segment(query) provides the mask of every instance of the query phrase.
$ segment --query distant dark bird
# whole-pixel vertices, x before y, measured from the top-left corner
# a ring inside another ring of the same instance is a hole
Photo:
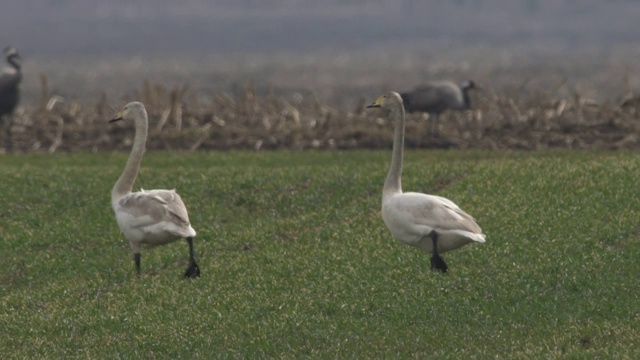
[[[21,66],[19,60],[22,60],[16,48],[9,46],[2,50],[8,64],[2,71],[0,74],[0,120],[6,116],[10,119],[4,124],[8,143],[8,149],[11,150],[11,116],[19,100],[19,87],[22,77]]]
[[[9,46],[3,50],[4,55],[9,66],[5,67],[0,74],[0,116],[12,114],[19,100],[19,87],[22,77],[21,66],[19,62],[22,59],[16,49]]]
[[[460,84],[457,84],[451,81],[434,81],[418,87],[411,91],[400,94],[403,100],[404,106],[407,112],[411,113],[416,112],[425,112],[430,114],[430,131],[433,133],[438,131],[438,118],[440,114],[447,109],[460,110],[465,110],[469,109],[471,105],[469,95],[469,90],[474,89],[480,89],[473,81],[469,80]]]

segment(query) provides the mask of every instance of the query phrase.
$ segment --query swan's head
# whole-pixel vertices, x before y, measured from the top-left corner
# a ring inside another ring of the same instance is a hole
[[[367,108],[379,108],[390,111],[396,109],[398,106],[403,107],[403,101],[401,96],[396,92],[392,92],[381,96],[377,98],[375,102],[367,106]]]
[[[130,102],[113,118],[108,122],[115,122],[121,120],[130,121],[134,121],[137,119],[146,119],[147,114],[144,105],[140,102]]]

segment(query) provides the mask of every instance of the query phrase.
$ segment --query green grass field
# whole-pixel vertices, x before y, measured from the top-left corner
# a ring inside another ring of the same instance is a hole
[[[488,238],[485,245],[471,245],[443,255],[451,270],[445,275],[429,271],[429,256],[394,240],[380,218],[381,189],[391,152],[333,152],[221,153],[147,153],[136,188],[177,188],[189,208],[192,224],[198,232],[195,245],[203,277],[190,281],[181,279],[188,257],[185,241],[142,253],[142,278],[136,278],[128,244],[118,230],[110,204],[110,190],[125,163],[127,154],[8,155],[0,157],[0,353],[3,359],[22,358],[364,358],[640,358],[640,193],[638,186],[640,155],[626,152],[543,152],[525,153],[408,151],[403,180],[405,190],[435,193],[450,198],[477,218]]]

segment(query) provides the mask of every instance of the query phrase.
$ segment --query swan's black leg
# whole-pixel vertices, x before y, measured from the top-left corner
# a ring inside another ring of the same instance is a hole
[[[186,239],[189,245],[189,249],[190,263],[184,275],[185,278],[195,278],[200,277],[200,270],[195,260],[193,242],[193,238],[191,237],[186,238]]]
[[[140,267],[141,261],[141,254],[139,253],[135,253],[134,256],[135,265],[136,269],[137,275],[140,275],[141,271],[141,265]]]
[[[429,235],[433,242],[433,254],[431,258],[431,269],[439,271],[443,273],[447,272],[448,267],[445,262],[439,254],[437,248],[438,237],[437,233],[434,229]]]

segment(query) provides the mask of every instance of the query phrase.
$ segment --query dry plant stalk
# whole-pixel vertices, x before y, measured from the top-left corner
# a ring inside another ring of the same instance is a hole
[[[207,101],[188,91],[188,86],[184,85],[171,89],[146,81],[142,85],[141,96],[147,108],[153,130],[147,144],[148,150],[222,150],[237,149],[252,150],[297,149],[388,149],[392,142],[393,125],[380,113],[362,109],[366,102],[361,99],[352,111],[336,109],[321,102],[312,94],[289,100],[276,96],[272,89],[261,97],[252,82],[244,83],[244,93],[236,97],[223,93],[212,94]],[[428,117],[421,114],[407,115],[407,145],[414,148],[539,149],[553,148],[640,149],[640,137],[631,135],[640,133],[640,97],[629,95],[614,103],[597,103],[582,96],[577,92],[570,98],[557,98],[557,89],[565,85],[566,79],[561,79],[548,91],[525,96],[517,92],[511,97],[494,95],[479,99],[470,112],[446,112],[441,115],[441,132],[435,135],[428,133]],[[42,107],[13,114],[13,146],[16,151],[85,151],[128,150],[134,134],[132,123],[129,128],[108,126],[102,120],[111,109],[104,94],[90,107],[49,93],[47,77],[41,75]],[[519,86],[526,86],[528,79]],[[174,126],[166,126],[170,121]]]

